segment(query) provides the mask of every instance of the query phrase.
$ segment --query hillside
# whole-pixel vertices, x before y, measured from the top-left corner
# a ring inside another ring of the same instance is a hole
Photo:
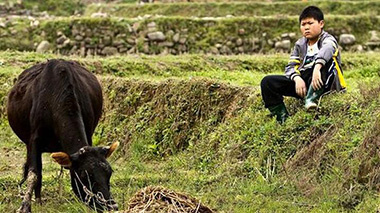
[[[141,190],[159,186],[189,195],[216,212],[379,212],[380,168],[380,72],[379,1],[299,1],[275,0],[271,1],[225,0],[162,0],[151,3],[140,3],[134,0],[65,0],[61,1],[23,0],[5,0],[0,3],[0,189],[0,212],[14,212],[20,205],[23,188],[17,189],[26,155],[26,149],[9,127],[6,110],[7,96],[17,77],[23,70],[52,58],[75,60],[96,75],[102,86],[104,101],[103,115],[93,137],[94,145],[107,145],[120,141],[120,147],[109,160],[114,171],[111,181],[111,190],[121,212],[127,211],[130,200]],[[280,126],[264,107],[259,87],[262,77],[271,74],[282,74],[294,43],[301,35],[299,31],[298,14],[306,5],[318,5],[325,13],[326,24],[325,30],[334,35],[340,44],[343,71],[348,87],[346,93],[334,93],[323,96],[316,112],[306,112],[302,100],[285,98],[291,117]],[[42,205],[32,204],[33,212],[94,212],[77,199],[71,189],[69,172],[65,169],[60,179],[60,167],[45,153],[43,157]]]
[[[282,127],[269,117],[263,106],[258,85],[265,72],[278,69],[278,62],[285,63],[287,55],[257,56],[253,60],[273,59],[261,69],[257,69],[255,63],[240,65],[252,56],[221,57],[216,59],[212,57],[186,56],[167,58],[160,56],[152,57],[116,57],[108,59],[90,59],[76,58],[90,70],[96,73],[102,83],[105,96],[105,108],[103,117],[94,137],[95,144],[106,144],[116,140],[122,143],[121,147],[111,161],[116,172],[112,180],[112,191],[121,205],[125,207],[128,199],[139,189],[149,185],[160,185],[191,194],[219,212],[250,212],[264,209],[268,211],[279,209],[294,211],[331,211],[366,210],[376,208],[376,191],[372,191],[378,187],[376,155],[378,135],[379,113],[379,66],[376,54],[364,55],[342,55],[345,60],[345,74],[349,86],[348,93],[329,95],[323,98],[318,112],[306,113],[301,102],[290,99],[285,100],[292,116]],[[1,108],[2,156],[1,182],[6,192],[0,198],[2,212],[17,208],[18,203],[16,183],[21,175],[21,166],[24,148],[8,127],[5,111]],[[59,168],[45,155],[44,184],[43,195],[47,201],[42,207],[34,206],[36,210],[51,212],[57,209],[75,211],[88,211],[71,194],[67,172],[62,183],[55,178]],[[11,87],[13,80],[25,67],[57,56],[14,52],[2,52],[1,79],[1,105],[5,106],[7,92]],[[69,202],[60,206],[58,201],[45,196],[57,194],[57,188],[62,185],[61,197]],[[191,64],[202,64],[197,67]]]

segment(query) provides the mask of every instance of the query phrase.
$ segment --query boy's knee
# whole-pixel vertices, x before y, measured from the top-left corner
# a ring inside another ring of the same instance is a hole
[[[269,83],[270,85],[272,77],[273,76],[265,76],[262,80],[260,86],[261,84],[261,88],[267,87]]]

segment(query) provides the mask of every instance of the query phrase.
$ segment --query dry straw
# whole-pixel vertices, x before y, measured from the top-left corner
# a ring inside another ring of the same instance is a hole
[[[143,189],[135,194],[130,200],[128,209],[125,213],[139,213],[143,212],[146,213],[155,213],[159,212],[172,213],[212,213],[213,211],[209,208],[203,205],[196,199],[181,193],[178,193],[160,186],[148,186]]]

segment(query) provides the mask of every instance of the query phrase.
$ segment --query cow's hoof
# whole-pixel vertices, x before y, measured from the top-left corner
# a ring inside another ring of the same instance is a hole
[[[21,206],[17,211],[17,213],[31,213],[31,204],[28,202],[23,202]]]
[[[40,198],[36,198],[36,203],[40,205],[42,205],[42,199]]]

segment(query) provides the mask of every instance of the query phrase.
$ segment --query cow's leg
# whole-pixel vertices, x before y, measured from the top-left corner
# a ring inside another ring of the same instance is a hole
[[[29,168],[28,164],[28,160],[27,160],[24,165],[23,168],[23,175],[22,179],[19,183],[18,186],[20,195],[23,195],[22,190],[21,188],[23,183],[26,181],[28,174],[28,168]]]
[[[16,211],[19,213],[27,213],[31,212],[31,200],[33,191],[35,188],[38,182],[38,158],[41,158],[41,154],[37,150],[38,137],[34,136],[28,144],[27,151],[27,162],[29,166],[28,170],[27,181],[27,189],[20,208]]]
[[[29,165],[28,167],[28,162],[25,162],[24,166],[23,167],[23,177],[21,181],[20,181],[18,185],[21,187],[24,182],[25,182],[27,178],[28,171]]]
[[[42,178],[42,161],[41,154],[40,151],[36,157],[37,165],[37,183],[35,187],[35,194],[36,202],[40,204],[41,204],[41,196]]]

